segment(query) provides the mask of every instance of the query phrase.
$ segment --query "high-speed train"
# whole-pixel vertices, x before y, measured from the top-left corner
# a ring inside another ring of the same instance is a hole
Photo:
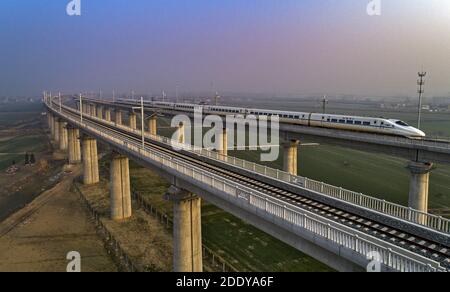
[[[291,112],[275,110],[245,108],[222,106],[176,103],[156,101],[145,101],[146,106],[185,112],[192,112],[196,109],[201,109],[204,114],[229,115],[235,115],[273,116],[278,116],[281,122],[306,126],[348,130],[352,131],[376,133],[414,138],[419,137],[424,137],[427,135],[422,131],[413,127],[402,121],[397,119],[374,118],[370,117],[325,114],[301,112]],[[136,105],[137,101],[129,99],[118,99],[117,103],[131,104]]]

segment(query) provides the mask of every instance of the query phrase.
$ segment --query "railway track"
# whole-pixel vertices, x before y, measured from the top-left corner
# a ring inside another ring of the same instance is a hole
[[[350,227],[421,255],[438,262],[446,269],[450,269],[450,247],[406,233],[402,231],[348,212],[321,203],[291,192],[282,189],[269,184],[258,181],[235,172],[231,172],[209,164],[200,160],[165,147],[160,146],[146,138],[146,146],[154,150],[180,159],[204,169],[208,171],[245,186],[265,193],[276,198],[305,209],[318,215],[332,220],[336,222]],[[110,131],[141,143],[140,137],[120,129],[113,129],[88,117],[84,117],[92,124],[105,130]],[[78,116],[72,113],[66,112],[76,119]]]

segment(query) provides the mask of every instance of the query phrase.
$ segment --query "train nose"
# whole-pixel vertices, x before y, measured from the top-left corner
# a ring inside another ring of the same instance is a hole
[[[417,136],[421,137],[425,137],[426,135],[424,132],[418,129],[415,129],[415,132]]]

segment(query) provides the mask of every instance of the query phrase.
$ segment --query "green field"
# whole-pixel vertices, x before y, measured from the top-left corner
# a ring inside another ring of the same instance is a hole
[[[26,152],[35,153],[45,150],[46,146],[46,138],[41,135],[33,135],[31,136],[24,136],[13,138],[9,140],[0,142],[0,171],[10,166],[13,160],[19,165],[24,163],[24,157]]]
[[[12,161],[15,160],[18,165],[23,164],[25,152],[31,152],[36,153],[45,150],[46,144],[46,139],[40,132],[40,128],[36,131],[32,131],[27,134],[23,134],[21,128],[16,131],[10,131],[0,137],[0,170],[3,170],[11,165]],[[42,104],[24,103],[13,103],[15,104],[0,105],[0,129],[6,129],[11,130],[15,127],[23,125],[25,123],[39,120],[42,108]],[[33,125],[33,127],[38,127],[37,125]]]
[[[261,272],[278,271],[332,271],[331,269],[320,263],[308,256],[285,244],[224,211],[206,202],[203,202],[202,209],[202,234],[203,242],[211,249],[240,271],[257,271]],[[170,185],[150,171],[137,166],[131,162],[130,167],[132,186],[138,191],[144,195],[149,202],[155,207],[171,216],[173,212],[171,202],[163,200],[163,195]]]
[[[16,126],[25,122],[32,121],[39,117],[40,113],[44,110],[42,104],[38,103],[13,103],[11,104],[4,104],[0,105],[0,128],[6,128]]]

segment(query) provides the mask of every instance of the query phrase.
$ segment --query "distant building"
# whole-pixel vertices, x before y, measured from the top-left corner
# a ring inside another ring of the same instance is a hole
[[[431,110],[430,105],[423,105],[422,108],[422,110],[430,110],[430,108]]]

